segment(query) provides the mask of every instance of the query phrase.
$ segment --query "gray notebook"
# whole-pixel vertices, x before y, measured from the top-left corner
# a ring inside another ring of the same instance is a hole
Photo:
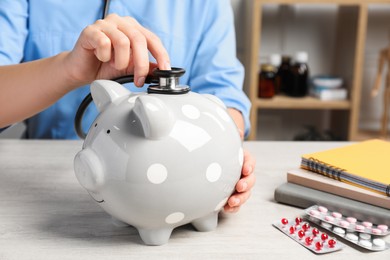
[[[295,206],[302,208],[307,208],[315,204],[324,206],[333,211],[337,211],[346,216],[351,216],[360,220],[364,220],[379,224],[385,224],[390,226],[390,210],[350,199],[324,192],[291,183],[285,183],[275,189],[274,197],[277,202]]]

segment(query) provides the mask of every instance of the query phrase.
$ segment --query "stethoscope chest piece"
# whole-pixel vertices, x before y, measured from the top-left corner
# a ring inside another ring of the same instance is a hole
[[[170,70],[161,70],[157,69],[153,71],[153,77],[158,79],[158,85],[150,85],[148,88],[148,93],[165,94],[184,94],[189,92],[191,87],[183,85],[179,85],[179,79],[185,72],[185,70],[181,68],[173,68]]]

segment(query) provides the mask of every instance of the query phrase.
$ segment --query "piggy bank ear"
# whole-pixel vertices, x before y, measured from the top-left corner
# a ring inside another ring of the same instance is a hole
[[[151,139],[160,139],[168,135],[171,131],[175,121],[175,118],[173,113],[170,109],[163,101],[156,97],[149,95],[144,95],[138,97],[135,102],[134,108],[133,110],[139,119],[141,123],[145,137]]]
[[[131,92],[122,85],[114,81],[108,80],[97,80],[91,83],[91,93],[93,100],[97,107],[100,112],[104,110],[110,103],[114,103],[118,98],[128,95],[130,95]]]

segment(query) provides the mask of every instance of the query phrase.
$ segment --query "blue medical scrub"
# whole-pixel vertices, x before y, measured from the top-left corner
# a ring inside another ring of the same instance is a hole
[[[250,102],[243,92],[242,88],[244,73],[243,68],[236,57],[235,37],[232,11],[229,0],[112,0],[110,6],[109,13],[116,13],[121,16],[130,16],[160,37],[169,54],[172,66],[185,68],[187,72],[181,79],[179,83],[191,86],[192,90],[199,93],[207,93],[216,95],[229,107],[235,108],[243,113],[247,134],[249,129],[249,118]],[[64,51],[71,51],[84,27],[101,18],[104,1],[92,0],[71,0],[67,1],[49,0],[0,0],[0,65],[15,64],[52,56]],[[89,86],[85,86],[69,93],[44,111],[27,120],[27,138],[56,139],[78,139],[73,126],[73,122],[78,106],[89,91]],[[86,112],[83,124],[86,132],[97,114],[96,110],[92,104]],[[140,91],[133,86],[128,87],[133,91]]]

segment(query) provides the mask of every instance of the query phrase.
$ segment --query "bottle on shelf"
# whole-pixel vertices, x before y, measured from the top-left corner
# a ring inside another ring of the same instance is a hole
[[[276,77],[275,67],[270,64],[263,64],[261,67],[261,71],[259,76],[258,89],[258,97],[261,98],[272,98],[275,94],[275,75]]]
[[[291,57],[286,55],[283,55],[281,59],[281,64],[278,69],[277,74],[279,76],[280,80],[280,92],[281,92],[285,93],[287,89],[290,89],[290,85],[292,81],[291,61]]]
[[[280,54],[271,54],[269,58],[269,62],[275,69],[275,95],[279,94],[281,91],[281,76],[279,72],[279,69],[281,65],[282,58]]]
[[[309,77],[309,68],[307,63],[308,61],[308,56],[307,52],[297,52],[295,56],[295,61],[291,68],[291,81],[289,85],[285,90],[285,92],[288,96],[297,97],[301,97],[306,96],[308,92],[309,82],[308,83]]]

